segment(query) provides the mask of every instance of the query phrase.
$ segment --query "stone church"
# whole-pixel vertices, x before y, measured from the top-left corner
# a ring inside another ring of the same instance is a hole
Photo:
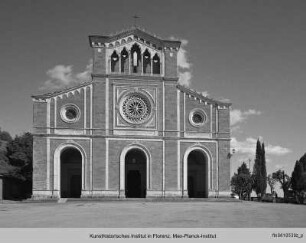
[[[175,197],[198,198],[230,196],[230,136],[229,113],[230,104],[205,97],[195,91],[180,85],[178,76],[177,57],[181,41],[164,40],[135,27],[120,33],[109,36],[101,35],[89,36],[89,43],[92,50],[93,64],[92,79],[77,86],[56,92],[33,96],[33,132],[34,136],[33,153],[33,198],[101,198],[105,197],[126,198]]]

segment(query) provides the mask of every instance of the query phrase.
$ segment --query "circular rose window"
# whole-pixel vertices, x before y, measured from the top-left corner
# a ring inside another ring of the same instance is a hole
[[[196,109],[192,111],[191,112],[189,116],[189,119],[190,123],[194,126],[200,126],[204,125],[204,124],[206,121],[206,115],[204,111],[199,109]]]
[[[139,124],[143,123],[149,119],[151,112],[151,104],[148,98],[144,95],[140,93],[133,93],[128,95],[123,98],[121,103],[120,112],[122,116],[126,121],[130,123]]]
[[[73,123],[79,120],[80,116],[80,110],[76,105],[72,104],[66,104],[68,105],[64,105],[61,109],[61,113],[60,111],[61,117],[64,121],[69,123]]]

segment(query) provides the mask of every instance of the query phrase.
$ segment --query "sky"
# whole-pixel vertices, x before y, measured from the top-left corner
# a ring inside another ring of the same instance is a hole
[[[136,21],[139,27],[164,39],[180,39],[182,43],[179,59],[180,82],[211,98],[230,101],[232,105],[231,112],[232,148],[236,149],[231,159],[231,175],[235,172],[238,166],[244,161],[253,168],[256,142],[258,138],[265,143],[268,174],[282,168],[291,175],[295,162],[306,152],[305,140],[306,132],[305,124],[306,118],[306,71],[306,1],[288,0],[187,0],[156,0],[152,1],[134,0],[114,0],[110,1],[96,0],[18,0],[0,0],[0,71],[1,75],[0,88],[0,127],[14,135],[32,130],[32,104],[31,95],[47,92],[55,88],[59,88],[86,81],[91,67],[91,50],[89,46],[88,35],[108,35],[130,28],[134,23],[133,15],[137,14],[141,18]]]

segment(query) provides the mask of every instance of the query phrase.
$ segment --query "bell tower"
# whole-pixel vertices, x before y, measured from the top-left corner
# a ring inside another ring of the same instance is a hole
[[[145,76],[151,76],[164,78],[177,79],[177,55],[180,45],[180,41],[162,40],[135,27],[127,31],[111,36],[89,36],[89,41],[93,51],[93,75],[122,75]]]

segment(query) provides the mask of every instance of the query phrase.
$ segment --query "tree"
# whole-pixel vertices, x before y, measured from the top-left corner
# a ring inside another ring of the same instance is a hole
[[[16,136],[12,141],[8,143],[7,148],[7,155],[9,159],[11,165],[19,168],[21,177],[24,180],[29,182],[32,181],[32,162],[33,156],[32,152],[33,148],[33,138],[31,133],[24,133],[24,134],[20,136]]]
[[[267,185],[267,175],[266,168],[265,149],[264,144],[260,144],[259,138],[257,141],[256,148],[255,161],[253,171],[253,175],[254,181],[253,188],[255,191],[258,197],[262,197],[265,194]]]
[[[253,183],[251,175],[249,170],[244,162],[243,162],[241,166],[239,167],[237,171],[231,179],[231,183],[232,189],[233,192],[239,195],[239,199],[243,199],[244,201],[248,196],[248,199],[252,190],[252,185]]]
[[[301,203],[304,201],[306,189],[306,154],[304,154],[300,159],[299,161],[296,161],[294,169],[292,173],[291,182],[291,187],[294,192],[296,199],[297,203]]]
[[[7,156],[7,146],[8,142],[12,140],[12,139],[9,133],[5,131],[2,131],[0,127],[0,174],[3,175],[7,175],[11,174],[12,170],[12,166],[10,166],[8,157]]]
[[[241,166],[237,169],[238,174],[245,174],[250,175],[250,171],[245,162],[243,162]]]
[[[266,193],[267,183],[267,177],[266,164],[265,151],[265,147],[264,143],[262,143],[261,156],[261,184],[260,182],[261,189],[261,193],[262,195]]]
[[[19,193],[18,197],[25,198],[31,194],[32,186],[32,159],[33,139],[31,133],[25,133],[20,136],[16,136],[13,140],[8,132],[4,132],[0,130],[0,174],[4,175],[14,181],[19,185],[18,188]]]
[[[291,177],[286,174],[285,174],[284,170],[280,170],[279,168],[279,170],[275,172],[272,174],[272,178],[274,179],[281,184],[281,189],[282,187],[284,194],[284,196],[285,202],[288,198],[288,192],[291,185]]]
[[[296,161],[294,169],[292,173],[291,180],[291,184],[292,190],[296,192],[299,191],[300,191],[300,179],[302,176],[304,171],[303,166],[303,165],[300,161]]]
[[[0,130],[0,174],[10,178],[19,179],[17,180],[23,179],[23,178],[20,172],[20,168],[19,168],[15,166],[11,165],[8,155],[8,146],[11,141],[12,143],[12,138],[10,134],[8,132]]]
[[[271,193],[272,194],[274,192],[276,181],[272,176],[270,173],[267,178],[267,181],[270,187]]]
[[[1,127],[0,130],[0,140],[3,141],[9,142],[12,141],[12,137],[11,136],[8,132],[4,131],[2,131]]]

